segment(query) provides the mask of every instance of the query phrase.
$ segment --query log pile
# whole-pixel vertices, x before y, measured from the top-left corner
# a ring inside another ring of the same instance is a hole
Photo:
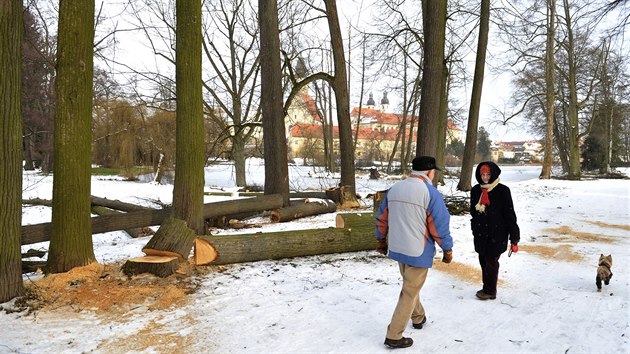
[[[454,196],[443,196],[444,201],[450,215],[460,215],[468,213],[470,205],[469,202],[469,198],[465,196]],[[387,193],[387,190],[376,192],[373,196],[373,209],[374,213],[378,212],[380,206]]]
[[[287,207],[274,210],[270,213],[270,220],[274,223],[291,221],[299,218],[333,212],[337,210],[336,204],[330,200],[318,200],[316,201],[310,201],[306,203],[297,204]]]
[[[172,208],[166,208],[157,210],[152,209],[131,211],[126,213],[121,213],[114,215],[105,215],[92,218],[92,234],[142,227],[160,225],[166,218],[172,214]],[[204,205],[204,219],[243,212],[253,211],[270,210],[282,207],[283,200],[281,195],[273,194],[275,195],[267,195],[251,198],[231,200],[213,203],[208,203]],[[22,226],[22,233],[21,244],[23,245],[49,241],[52,227],[52,223],[44,223],[40,224]]]

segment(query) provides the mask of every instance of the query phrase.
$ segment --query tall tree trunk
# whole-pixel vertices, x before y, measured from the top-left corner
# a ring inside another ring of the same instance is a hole
[[[556,119],[554,122],[554,136],[558,151],[558,155],[560,159],[563,172],[568,172],[569,168],[569,163],[566,144],[567,140],[566,133],[567,132],[561,131]],[[563,112],[562,117],[566,127],[566,114],[563,106]]]
[[[245,141],[244,137],[242,133],[238,133],[232,140],[232,150],[231,157],[234,162],[235,174],[235,178],[236,186],[241,187],[246,187],[246,169],[245,146]]]
[[[485,62],[488,40],[490,9],[490,0],[482,0],[481,5],[479,35],[476,58],[475,72],[468,120],[467,134],[466,138],[464,154],[460,176],[460,180],[456,189],[463,191],[470,191],[472,187],[471,185],[472,173],[476,151],[480,103],[482,92],[485,67]]]
[[[422,0],[424,45],[423,54],[423,72],[420,108],[418,127],[418,136],[416,150],[416,156],[425,155],[436,156],[439,114],[442,90],[442,76],[444,56],[447,0],[440,1],[428,0]]]
[[[324,0],[331,39],[331,43],[334,60],[334,68],[335,72],[333,86],[335,94],[339,135],[340,165],[340,184],[347,187],[350,195],[355,196],[355,172],[354,151],[352,139],[352,132],[349,107],[349,103],[348,82],[347,78],[345,57],[343,43],[336,5],[336,0]]]
[[[66,272],[76,267],[86,265],[96,261],[93,249],[91,226],[91,142],[93,71],[94,16],[94,0],[75,1],[71,0],[59,0],[59,11],[56,90],[57,94],[57,107],[55,115],[54,145],[55,157],[54,165],[52,221],[52,229],[48,259],[45,268],[45,273],[55,273]]]
[[[442,93],[440,105],[438,136],[438,141],[435,158],[438,166],[445,166],[445,158],[444,158],[446,146],[446,138],[448,126],[448,103],[449,81],[449,69],[445,61],[442,80]],[[444,171],[435,170],[436,174],[432,182],[436,187],[438,183],[445,185],[444,178]]]
[[[336,171],[337,157],[339,154],[335,147],[335,143],[333,115],[332,92],[332,85],[327,83],[327,99],[326,99],[328,111],[327,116],[327,121],[326,128],[328,132],[328,147],[329,157],[328,161],[329,163],[328,170],[332,173]]]
[[[27,136],[25,136],[23,140],[24,150],[24,170],[27,171],[33,171],[35,168],[33,162],[32,155],[34,142],[33,144],[33,138],[32,133],[28,133]]]
[[[176,217],[187,222],[188,226],[198,234],[204,234],[203,205],[204,170],[205,163],[204,126],[202,88],[201,61],[202,42],[201,25],[201,0],[176,0],[176,7],[176,118],[176,148],[175,179],[173,193],[173,209]]]
[[[580,151],[579,140],[580,130],[578,112],[577,83],[577,69],[575,59],[574,45],[575,45],[568,0],[563,0],[564,6],[566,30],[568,35],[566,46],[568,66],[568,85],[569,95],[568,118],[568,125],[566,128],[568,132],[568,146],[569,166],[568,177],[571,179],[579,179],[581,175],[580,162]]]
[[[22,1],[16,1],[3,2],[0,8],[0,102],[0,159],[2,166],[0,170],[0,233],[0,304],[22,294],[24,290],[22,278],[20,237],[21,231],[22,156],[21,62],[22,56]]]
[[[265,179],[264,194],[279,194],[283,196],[285,206],[289,206],[289,194],[287,148],[284,120],[282,82],[280,58],[280,49],[277,0],[258,0],[260,35],[261,94],[261,101],[263,121],[265,168]]]
[[[543,164],[540,176],[541,179],[550,179],[553,165],[553,131],[555,116],[555,60],[554,51],[556,4],[556,0],[547,0],[547,37],[546,48],[545,71],[546,93],[546,118],[545,141]]]
[[[362,56],[361,79],[361,83],[359,97],[359,101],[358,112],[357,116],[355,133],[354,144],[353,148],[355,152],[359,138],[359,132],[362,115],[363,100],[364,94],[365,74],[366,64],[365,66],[366,60],[365,52],[366,48],[366,34],[364,34],[362,43],[363,49]]]
[[[600,111],[603,117],[601,117],[604,121],[604,132],[602,142],[604,150],[604,160],[599,172],[602,174],[609,174],[611,170],[613,132],[612,131],[615,103],[611,98],[610,79],[608,71],[608,60],[610,52],[610,41],[606,42],[605,39],[602,48],[602,52],[603,59],[602,61],[601,82],[603,94],[604,109]]]

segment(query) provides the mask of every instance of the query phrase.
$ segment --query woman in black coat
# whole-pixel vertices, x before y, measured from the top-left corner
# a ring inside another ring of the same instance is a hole
[[[518,251],[517,245],[520,240],[520,233],[509,187],[500,183],[499,177],[501,170],[493,161],[481,162],[477,167],[475,174],[476,179],[479,183],[472,188],[471,193],[470,213],[472,217],[471,222],[471,227],[474,238],[475,251],[479,254],[479,261],[482,272],[483,288],[475,294],[480,300],[495,299],[499,268],[499,258],[508,248],[508,238],[512,245],[512,251]]]

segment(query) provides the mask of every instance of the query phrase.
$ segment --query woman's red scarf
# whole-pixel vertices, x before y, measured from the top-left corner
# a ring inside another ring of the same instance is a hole
[[[485,208],[490,205],[489,192],[493,190],[500,182],[499,178],[498,177],[495,181],[489,184],[482,184],[480,185],[482,193],[478,203],[476,204],[475,209],[481,213],[485,212]]]

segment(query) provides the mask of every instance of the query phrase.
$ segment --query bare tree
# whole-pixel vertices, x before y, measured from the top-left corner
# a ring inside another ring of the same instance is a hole
[[[238,186],[246,186],[245,160],[249,155],[247,148],[256,129],[260,127],[261,114],[259,103],[260,66],[258,54],[258,32],[257,21],[253,20],[256,15],[249,2],[242,0],[231,0],[219,2],[203,2],[203,50],[204,62],[210,66],[209,70],[203,70],[203,101],[204,113],[212,122],[216,145],[228,146],[227,157],[234,161],[235,181]],[[175,96],[173,78],[166,69],[175,65],[174,50],[174,26],[173,1],[152,0],[131,2],[137,29],[142,32],[160,63],[156,68],[144,70],[119,61],[115,63],[125,68],[141,81],[153,83],[160,93],[159,97],[145,97],[147,105],[162,109],[171,109],[162,103],[173,101]],[[209,148],[207,157],[220,155],[215,149]]]

